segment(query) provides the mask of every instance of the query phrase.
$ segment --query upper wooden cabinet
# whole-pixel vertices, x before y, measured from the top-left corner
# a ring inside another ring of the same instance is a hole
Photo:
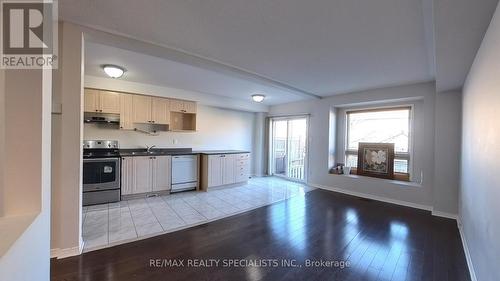
[[[180,131],[187,132],[192,131],[196,131],[196,115],[197,107],[196,102],[143,95],[126,93],[121,93],[103,90],[84,88],[84,112],[91,112],[120,114],[120,129],[127,130],[132,130],[136,128],[135,124],[148,124],[169,125],[154,129],[161,130]]]
[[[127,130],[132,130],[134,129],[133,110],[133,95],[127,94],[121,94],[120,97],[120,129]]]
[[[94,112],[105,113],[120,114],[120,93],[113,92],[109,91],[105,91],[93,89],[84,89],[84,112]]]
[[[176,112],[191,113],[196,113],[196,103],[191,101],[175,100],[171,100],[171,106],[170,111]]]
[[[85,89],[84,92],[84,111],[87,112],[99,112],[99,90],[91,89]]]
[[[133,123],[147,123],[167,125],[169,124],[170,116],[170,100],[165,98],[150,97],[150,96],[133,95]]]
[[[152,98],[150,96],[134,95],[133,96],[133,122],[136,123],[151,123],[151,102]]]
[[[158,98],[154,97],[156,98],[152,98],[151,104],[152,118],[152,123],[159,124],[169,124],[170,122],[170,100],[165,98]]]

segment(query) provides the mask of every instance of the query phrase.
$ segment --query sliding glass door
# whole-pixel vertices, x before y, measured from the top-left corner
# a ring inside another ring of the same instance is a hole
[[[307,117],[291,117],[289,118],[275,118],[271,119],[270,130],[271,128],[270,155],[270,159],[271,174],[273,175],[280,176],[299,181],[305,181],[306,172],[307,134]]]

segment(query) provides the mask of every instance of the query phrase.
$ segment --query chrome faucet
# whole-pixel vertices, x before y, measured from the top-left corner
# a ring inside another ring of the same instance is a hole
[[[149,153],[152,148],[157,147],[154,145],[150,146],[146,145],[147,152]]]

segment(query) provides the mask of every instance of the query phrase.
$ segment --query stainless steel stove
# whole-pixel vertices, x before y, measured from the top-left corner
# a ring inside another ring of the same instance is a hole
[[[120,158],[118,141],[112,140],[85,140],[83,144],[83,206],[115,202],[120,201]]]

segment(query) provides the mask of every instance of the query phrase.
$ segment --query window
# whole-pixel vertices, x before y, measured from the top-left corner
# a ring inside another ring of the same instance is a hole
[[[411,117],[411,107],[398,107],[396,108],[390,108],[346,111],[346,133],[345,162],[347,166],[353,167],[357,166],[357,151],[359,142],[388,143],[395,143],[395,148],[394,173],[403,175],[395,178],[408,180],[410,171],[410,156],[411,139],[410,135]]]

